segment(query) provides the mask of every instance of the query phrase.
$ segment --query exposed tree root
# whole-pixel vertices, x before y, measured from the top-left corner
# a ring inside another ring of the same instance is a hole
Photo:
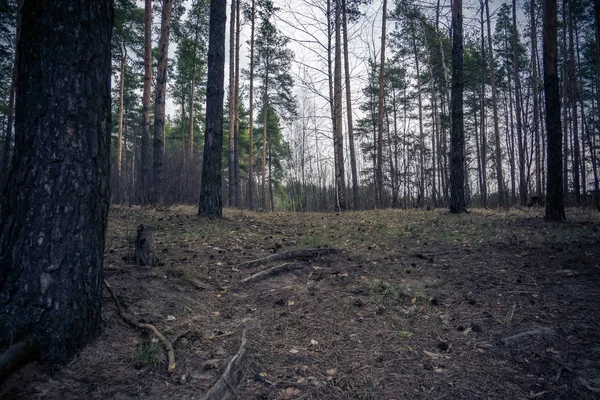
[[[31,342],[27,340],[23,340],[13,345],[0,355],[0,384],[13,372],[20,367],[27,364],[36,358],[36,353]]]
[[[286,263],[279,265],[259,272],[247,277],[239,282],[243,284],[248,283],[252,283],[257,282],[276,275],[286,272],[298,269],[309,264],[301,263]]]
[[[222,375],[215,384],[206,394],[203,398],[203,400],[226,400],[232,397],[243,376],[244,368],[246,345],[246,329],[242,333],[240,346],[238,351],[231,359]]]
[[[333,248],[318,248],[314,249],[305,249],[293,250],[285,252],[272,254],[266,257],[244,262],[235,266],[235,267],[240,268],[240,267],[249,268],[274,261],[289,260],[303,258],[312,258],[319,257],[323,255],[334,254],[340,251],[339,249]]]
[[[122,309],[118,299],[114,293],[109,283],[104,279],[104,284],[113,300],[116,306],[118,313],[125,322],[131,326],[136,328],[150,330],[163,344],[167,353],[168,363],[168,372],[173,373],[176,365],[175,360],[174,351],[172,343],[168,340],[165,337],[156,327],[150,324],[140,323],[132,320],[127,317],[124,313]]]

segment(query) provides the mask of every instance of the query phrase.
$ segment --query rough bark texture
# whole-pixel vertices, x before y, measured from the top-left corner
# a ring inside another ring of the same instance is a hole
[[[234,171],[234,203],[235,207],[240,207],[240,178],[239,174],[240,170],[239,161],[239,129],[240,123],[239,112],[240,90],[239,86],[240,74],[240,32],[240,1],[236,0],[236,29],[235,52],[235,82],[234,105],[234,154],[233,163]]]
[[[23,26],[18,48],[20,56],[16,97],[16,143],[14,159],[0,214],[0,347],[25,339],[33,339],[35,350],[48,362],[67,362],[76,352],[99,334],[104,242],[109,202],[108,182],[111,120],[110,96],[112,1],[77,2],[56,0],[52,2],[31,1],[23,9]]]
[[[537,198],[541,198],[542,194],[541,171],[541,157],[540,136],[538,120],[539,116],[538,95],[537,55],[537,29],[535,19],[535,0],[531,0],[530,6],[531,10],[530,16],[531,46],[532,48],[531,57],[533,89],[533,124],[535,144],[535,161],[536,191]]]
[[[123,118],[124,84],[124,76],[125,68],[127,57],[125,51],[121,58],[120,75],[120,79],[119,83],[120,87],[119,98],[118,125],[117,150],[117,169],[118,177],[121,178],[122,166],[123,142]],[[119,178],[119,184],[121,183]]]
[[[384,106],[384,85],[385,63],[385,44],[386,34],[387,0],[383,0],[382,21],[381,52],[379,79],[378,117],[377,122],[378,135],[377,136],[377,164],[376,175],[377,191],[376,195],[377,199],[377,207],[384,207],[383,192],[384,194],[383,185],[383,128]]]
[[[596,83],[597,109],[600,110],[600,0],[594,0],[595,27],[596,55]],[[594,176],[594,192],[595,190],[594,198],[596,206],[600,212],[600,191],[598,179],[597,166],[597,161],[595,156],[596,152],[592,149],[592,157]],[[589,148],[592,148],[591,143]]]
[[[162,204],[164,201],[164,195],[165,191],[164,184],[164,153],[165,145],[164,141],[165,119],[165,105],[167,77],[168,56],[171,14],[173,0],[163,0],[162,8],[161,27],[156,83],[155,99],[153,153],[153,172],[152,195],[152,202],[156,204]]]
[[[223,138],[223,118],[225,43],[226,11],[226,0],[212,0],[210,7],[210,16],[207,82],[206,102],[207,106],[206,113],[206,127],[200,199],[199,215],[221,217],[222,213],[221,172],[221,161]]]
[[[347,120],[348,137],[350,156],[352,184],[353,198],[353,204],[355,210],[360,208],[359,192],[357,166],[356,160],[354,138],[353,120],[351,94],[350,75],[348,41],[347,13],[346,6],[346,1],[342,0],[343,22],[343,40],[344,62],[345,76]]]
[[[194,102],[195,98],[196,70],[197,46],[198,42],[199,30],[199,18],[196,14],[195,30],[193,56],[192,73],[190,93],[189,114],[188,144],[188,161],[190,164],[193,162],[194,144]],[[182,102],[182,109],[183,107],[183,100]],[[182,139],[183,141],[183,134]],[[182,146],[183,149],[183,143]]]
[[[455,213],[461,213],[466,211],[465,189],[464,186],[465,178],[464,131],[463,108],[463,88],[464,84],[463,67],[463,25],[462,0],[454,0],[452,8],[452,62],[451,123],[452,127],[451,134],[451,152],[450,191],[451,195],[450,204],[450,212]]]
[[[503,173],[502,166],[502,156],[500,142],[498,109],[497,98],[498,100],[495,78],[495,68],[493,52],[489,7],[489,0],[486,0],[485,6],[486,6],[488,41],[490,64],[490,72],[492,91],[492,101],[494,125],[495,151],[496,174],[498,190],[498,203],[500,207],[506,205],[506,199],[504,191]]]
[[[334,114],[335,118],[334,129],[334,144],[336,148],[336,152],[337,156],[336,160],[337,164],[335,170],[336,192],[337,206],[338,210],[346,210],[345,191],[344,155],[343,148],[342,109],[342,93],[341,60],[342,56],[341,51],[341,11],[340,0],[336,0],[335,15],[335,54],[334,77]]]
[[[573,6],[573,1],[569,0],[569,23],[569,69],[571,104],[572,135],[573,151],[572,168],[573,180],[573,188],[577,205],[581,205],[581,192],[580,169],[581,152],[580,151],[578,128],[577,97],[577,84],[576,82],[577,74],[575,66],[575,51],[573,31],[573,20],[574,16],[572,8]]]
[[[151,163],[152,157],[150,142],[150,102],[152,74],[152,0],[145,0],[145,22],[144,73],[143,92],[142,103],[141,146],[138,194],[138,201],[142,204],[147,204],[149,199],[149,192],[152,175]]]
[[[562,176],[562,136],[560,114],[559,80],[557,70],[557,0],[543,0],[543,50],[544,72],[544,90],[546,106],[547,150],[547,186],[546,219],[554,221],[565,221],[564,198]]]

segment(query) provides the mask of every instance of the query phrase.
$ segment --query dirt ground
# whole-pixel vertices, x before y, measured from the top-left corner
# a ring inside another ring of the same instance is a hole
[[[180,206],[164,210],[112,207],[107,237],[105,274],[128,316],[157,326],[174,345],[177,366],[172,376],[168,373],[165,351],[152,335],[124,324],[106,291],[103,300],[103,334],[68,365],[58,369],[32,363],[11,376],[0,388],[1,399],[200,399],[221,375],[231,357],[238,351],[242,330],[247,330],[247,345],[243,376],[234,398],[241,399],[600,399],[600,216],[592,211],[568,210],[567,224],[545,223],[541,209],[501,211],[473,210],[466,216],[449,215],[446,211],[392,210],[319,214],[261,213],[227,210],[223,221],[198,218],[194,207]],[[248,268],[238,263],[297,248],[339,248],[339,253],[298,260],[301,268],[249,284],[240,281],[261,270],[287,262],[279,261]],[[139,223],[153,225],[159,262],[155,268],[134,266],[134,237]]]

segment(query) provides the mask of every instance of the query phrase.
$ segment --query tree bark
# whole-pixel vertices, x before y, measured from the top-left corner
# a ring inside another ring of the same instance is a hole
[[[571,101],[572,132],[573,148],[573,158],[572,162],[573,166],[573,182],[576,204],[581,206],[581,192],[580,169],[580,164],[581,156],[578,131],[577,92],[577,78],[575,64],[575,54],[573,28],[573,21],[574,13],[572,9],[573,5],[573,0],[568,0],[569,8],[569,21],[568,25],[569,29],[569,49],[570,57],[569,61],[570,77]]]
[[[596,44],[595,48],[596,52],[596,92],[597,112],[600,111],[600,0],[594,0],[595,31],[595,40]],[[598,209],[600,212],[600,188],[597,170],[597,157],[595,156],[597,153],[595,146],[590,145],[590,151],[592,152],[592,156],[594,176],[594,180],[595,202]]]
[[[151,167],[152,159],[152,154],[150,144],[150,102],[152,74],[152,0],[145,0],[145,26],[144,30],[145,34],[144,57],[144,76],[142,106],[141,146],[138,193],[138,201],[142,204],[147,204],[149,201],[149,191],[151,187],[152,171]]]
[[[360,205],[358,181],[354,137],[353,118],[353,114],[351,96],[350,73],[349,62],[348,39],[346,0],[342,0],[343,22],[343,41],[344,63],[345,75],[346,97],[347,119],[347,125],[350,156],[352,180],[353,200],[354,209],[359,209]]]
[[[196,73],[196,67],[197,47],[199,32],[199,18],[196,14],[196,21],[194,39],[193,58],[192,69],[192,73],[190,93],[189,116],[188,144],[188,159],[190,166],[193,161],[194,146],[194,113]]]
[[[52,363],[65,363],[79,350],[99,334],[101,325],[102,266],[109,199],[108,184],[111,122],[110,91],[111,60],[110,53],[113,7],[112,1],[78,2],[56,0],[52,2],[38,2],[23,8],[23,24],[18,46],[19,60],[16,93],[16,147],[11,172],[5,189],[0,214],[0,347],[23,340],[31,339],[35,350],[43,360]]]
[[[482,182],[481,186],[482,206],[487,209],[487,148],[486,127],[485,123],[486,119],[485,112],[485,49],[484,26],[484,11],[483,0],[480,0],[481,10],[480,18],[481,38],[481,59],[480,72],[481,86],[480,99],[481,147],[481,174]]]
[[[118,119],[117,156],[117,161],[118,185],[121,186],[122,157],[123,149],[123,110],[124,82],[124,78],[125,66],[127,57],[125,48],[123,50],[123,54],[121,58],[120,75],[120,85],[119,104]],[[118,190],[120,197],[120,186]]]
[[[230,16],[229,43],[229,96],[228,100],[229,104],[229,112],[228,149],[228,204],[230,207],[234,206],[235,196],[234,154],[235,148],[234,130],[235,128],[235,60],[235,30],[236,0],[231,0]]]
[[[531,39],[532,53],[531,58],[533,97],[533,122],[535,145],[535,159],[536,193],[537,197],[541,199],[542,195],[541,162],[541,157],[540,136],[538,120],[539,116],[538,95],[537,55],[537,29],[535,19],[535,0],[531,0],[530,6],[531,8],[530,23]]]
[[[516,13],[516,0],[513,0],[512,4],[513,22],[513,70],[515,85],[515,99],[517,127],[517,134],[519,150],[519,189],[521,205],[526,205],[528,199],[526,173],[525,152],[521,115],[521,87],[519,71],[518,42],[518,35]]]
[[[226,0],[212,0],[210,6],[209,40],[206,103],[206,124],[200,202],[198,214],[203,216],[222,217],[221,173],[221,162],[223,139],[223,118],[225,43],[226,17]]]
[[[544,89],[546,108],[547,146],[547,186],[546,219],[553,221],[566,221],[564,206],[562,175],[561,167],[562,163],[561,134],[559,79],[557,71],[557,0],[543,0],[543,38],[544,74]]]
[[[334,81],[334,140],[337,156],[335,172],[337,207],[339,211],[346,210],[345,191],[344,155],[343,148],[342,109],[341,56],[342,58],[341,49],[342,45],[341,40],[341,0],[336,0],[335,7],[335,50]]]
[[[240,207],[240,198],[239,153],[239,127],[240,123],[239,114],[240,88],[239,90],[240,67],[239,63],[240,55],[240,1],[236,0],[236,29],[235,52],[235,74],[234,113],[234,191],[234,207]]]
[[[491,29],[491,23],[489,9],[489,0],[485,0],[487,22],[488,40],[488,44],[490,55],[490,75],[492,90],[492,99],[495,145],[495,154],[496,174],[498,190],[498,203],[501,207],[506,205],[506,199],[505,197],[502,164],[502,156],[500,144],[500,139],[498,115],[497,92],[495,77],[495,67],[493,53]]]
[[[451,109],[452,113],[451,150],[450,191],[451,195],[450,202],[450,213],[461,213],[466,212],[465,187],[464,188],[465,177],[464,164],[465,166],[464,143],[463,86],[464,88],[463,65],[463,25],[462,0],[454,0],[452,8],[452,83],[451,101],[452,103]]]
[[[250,210],[254,210],[254,153],[253,132],[254,100],[253,96],[254,94],[254,54],[255,32],[255,1],[252,0],[251,7],[251,25],[250,48],[250,77],[249,100],[249,154],[248,177],[248,206]]]
[[[421,79],[419,57],[416,42],[416,36],[413,30],[412,37],[413,51],[414,53],[416,70],[418,111],[419,127],[419,142],[420,146],[419,157],[419,193],[417,206],[420,206],[425,200],[425,192],[424,171],[425,167],[424,152],[424,140],[423,117],[422,94],[422,83]]]
[[[387,0],[383,0],[382,19],[381,53],[380,61],[379,78],[378,116],[377,123],[378,134],[377,137],[377,169],[376,174],[378,207],[380,208],[384,207],[384,201],[383,196],[384,192],[383,185],[383,128],[384,106],[384,87],[385,65],[386,28],[387,8]]]
[[[164,202],[164,196],[165,192],[164,183],[165,119],[165,105],[167,77],[168,55],[171,15],[173,0],[163,0],[162,6],[161,27],[156,83],[155,99],[153,151],[153,171],[152,202],[161,206]]]

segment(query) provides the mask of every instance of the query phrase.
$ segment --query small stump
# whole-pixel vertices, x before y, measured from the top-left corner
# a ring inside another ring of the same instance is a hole
[[[154,250],[153,237],[153,229],[151,226],[140,224],[137,229],[137,235],[135,245],[135,257],[137,265],[146,266],[155,266],[157,261]]]

